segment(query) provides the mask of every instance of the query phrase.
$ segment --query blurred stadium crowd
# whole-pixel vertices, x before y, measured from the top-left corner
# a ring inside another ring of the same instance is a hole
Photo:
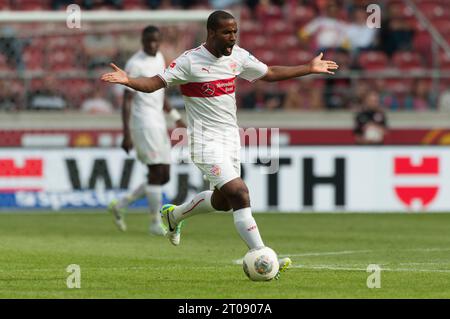
[[[336,76],[324,77],[309,76],[300,80],[251,84],[238,79],[237,104],[241,109],[278,111],[285,110],[357,110],[364,102],[364,97],[373,91],[378,94],[380,107],[388,111],[404,111],[450,110],[450,57],[436,47],[428,29],[402,0],[369,1],[361,0],[222,0],[198,1],[168,0],[89,0],[78,1],[56,0],[0,0],[0,10],[64,10],[68,4],[76,3],[86,10],[229,9],[239,14],[239,44],[268,65],[293,65],[306,63],[320,52],[324,52],[326,59],[334,59],[341,66]],[[82,29],[76,31],[44,23],[12,24],[1,23],[0,29],[0,110],[12,111],[45,109],[78,110],[95,113],[114,112],[120,108],[121,89],[99,83],[98,78],[112,60],[122,67],[131,55],[140,48],[140,31],[146,24],[138,23],[116,24],[112,23],[84,24]],[[169,62],[185,50],[205,40],[204,25],[162,25],[164,40],[161,49]],[[446,42],[450,43],[450,12],[447,0],[413,0],[417,7]],[[367,5],[374,2],[381,6],[381,28],[368,29],[366,22],[371,13],[366,12]],[[173,106],[181,107],[182,103],[177,89],[169,91]]]

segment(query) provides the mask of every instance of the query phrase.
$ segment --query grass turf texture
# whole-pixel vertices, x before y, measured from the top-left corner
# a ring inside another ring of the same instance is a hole
[[[216,213],[188,219],[182,234],[180,247],[171,246],[167,239],[152,236],[147,233],[148,217],[144,214],[131,214],[127,216],[128,229],[126,233],[118,233],[108,213],[97,213],[0,214],[0,298],[450,298],[450,214],[255,214],[264,242],[282,255],[291,255],[294,266],[277,281],[265,282],[251,282],[246,278],[241,265],[232,262],[245,255],[246,248],[234,228],[231,215]],[[67,289],[66,283],[68,264],[78,264],[81,268],[81,289]],[[369,264],[379,264],[381,268],[381,289],[370,289],[365,285],[369,274],[366,269]]]

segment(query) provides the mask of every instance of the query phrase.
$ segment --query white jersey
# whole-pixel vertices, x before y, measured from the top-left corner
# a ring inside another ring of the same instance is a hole
[[[218,142],[216,138],[225,137],[224,143],[239,144],[239,133],[236,115],[235,82],[237,76],[250,81],[255,81],[265,75],[268,69],[267,65],[259,61],[247,51],[235,45],[230,56],[223,56],[218,58],[208,51],[204,44],[196,48],[185,52],[174,61],[159,75],[168,86],[179,84],[185,102],[187,117],[188,133],[196,143],[204,145],[205,141],[197,140],[196,134],[192,134],[197,128],[200,121],[203,132],[202,138]]]
[[[163,111],[164,97],[164,89],[159,90],[152,93],[146,93],[135,91],[130,88],[125,88],[135,92],[132,102],[130,124],[131,128],[136,129],[155,127],[166,128],[166,123]],[[159,52],[154,56],[147,55],[144,51],[140,50],[131,57],[126,64],[125,70],[130,77],[152,77],[164,71],[165,67],[165,63],[163,55]]]

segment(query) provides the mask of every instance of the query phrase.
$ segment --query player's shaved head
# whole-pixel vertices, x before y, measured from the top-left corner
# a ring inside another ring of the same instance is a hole
[[[142,37],[145,37],[151,34],[156,32],[158,33],[160,32],[159,28],[155,27],[157,26],[150,25],[146,27],[145,27],[142,32]]]
[[[213,12],[208,18],[207,23],[207,38],[205,46],[212,54],[219,58],[224,55],[227,56],[231,55],[233,46],[235,45],[237,37],[237,23],[234,17],[229,13],[221,10]]]
[[[144,28],[142,32],[142,36],[141,40],[144,52],[151,56],[155,56],[159,48],[159,47],[161,40],[161,35],[160,30],[156,27],[152,25],[150,25],[145,28]]]
[[[234,16],[227,12],[219,10],[214,12],[209,15],[207,22],[207,29],[215,31],[220,27],[220,23],[222,20],[235,19]]]

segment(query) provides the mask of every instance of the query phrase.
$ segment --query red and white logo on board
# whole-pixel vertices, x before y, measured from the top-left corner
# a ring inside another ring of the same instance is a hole
[[[405,182],[394,186],[395,194],[401,202],[409,208],[413,208],[414,202],[420,202],[422,208],[424,209],[432,203],[436,198],[439,190],[438,179],[440,171],[440,165],[439,158],[435,156],[426,156],[421,158],[419,162],[413,162],[412,158],[408,156],[404,157],[394,157],[394,173],[395,177],[402,178]],[[427,178],[428,182],[406,183],[407,179],[416,180],[420,180],[420,178]],[[429,182],[430,176],[432,183]]]
[[[0,158],[0,193],[10,193],[20,191],[42,191],[43,176],[44,178],[43,162],[43,158],[26,158],[20,161],[13,157],[9,158]]]

